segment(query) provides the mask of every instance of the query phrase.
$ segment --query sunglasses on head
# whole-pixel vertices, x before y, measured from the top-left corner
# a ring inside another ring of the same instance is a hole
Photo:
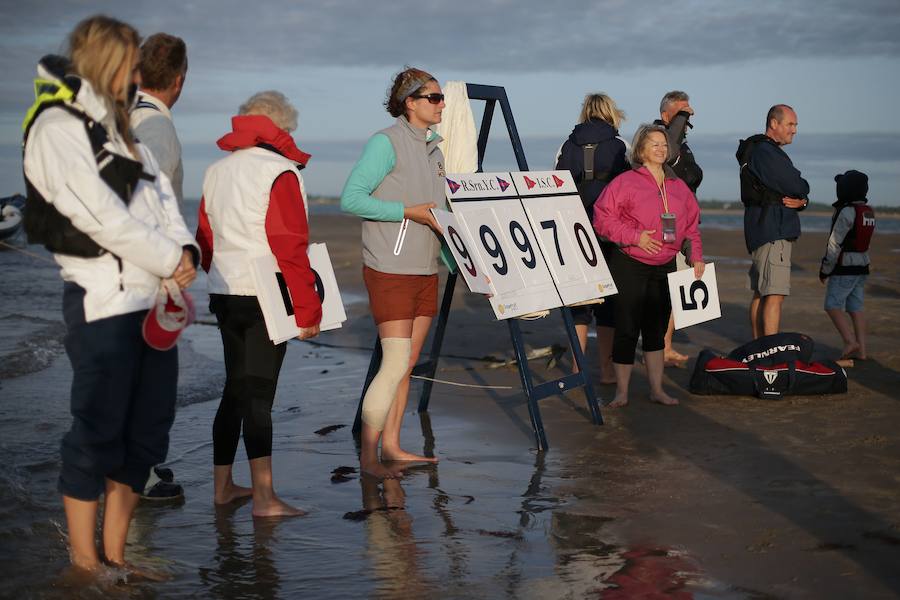
[[[436,105],[441,103],[445,98],[444,94],[440,93],[430,93],[428,94],[412,94],[411,97],[418,99],[427,99],[430,104]]]

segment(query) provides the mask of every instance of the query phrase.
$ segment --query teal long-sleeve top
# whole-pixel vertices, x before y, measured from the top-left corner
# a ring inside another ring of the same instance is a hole
[[[372,193],[393,169],[396,163],[396,157],[392,144],[387,136],[379,133],[372,136],[367,143],[359,160],[353,168],[345,184],[341,197],[341,210],[369,220],[398,222],[404,219],[404,204],[400,201],[388,201],[373,197]]]
[[[394,222],[401,222],[404,218],[404,204],[400,201],[389,201],[374,197],[372,193],[393,169],[396,163],[396,155],[389,139],[386,135],[379,133],[372,136],[367,143],[360,158],[351,171],[341,195],[341,210],[369,220]],[[455,272],[456,268],[455,260],[445,242],[442,239],[441,256],[442,260],[451,272]]]

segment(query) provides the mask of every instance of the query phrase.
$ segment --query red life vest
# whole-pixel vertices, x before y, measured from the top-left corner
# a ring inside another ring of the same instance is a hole
[[[852,204],[855,211],[855,219],[853,228],[847,234],[841,245],[842,252],[852,252],[859,253],[868,251],[871,239],[875,229],[876,220],[874,210],[866,204],[862,203]]]

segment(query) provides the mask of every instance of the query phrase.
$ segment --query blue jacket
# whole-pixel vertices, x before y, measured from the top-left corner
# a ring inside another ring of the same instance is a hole
[[[625,156],[626,152],[625,143],[618,136],[617,130],[603,120],[592,120],[576,125],[561,149],[561,153],[555,168],[570,171],[578,187],[587,213],[592,216],[593,205],[609,181],[618,175],[630,169]],[[596,144],[594,155],[594,179],[584,182],[584,151],[582,147],[586,144]]]
[[[767,243],[779,240],[795,240],[801,235],[801,228],[798,212],[804,208],[794,209],[785,207],[780,201],[782,196],[808,200],[809,185],[780,146],[769,138],[764,136],[754,136],[747,140],[742,140],[738,152],[739,163],[744,144],[753,143],[746,166],[742,164],[741,178],[754,178],[765,189],[761,194],[744,197],[753,187],[742,182],[742,200],[745,204],[744,223],[745,240],[748,251],[752,253],[755,249]]]

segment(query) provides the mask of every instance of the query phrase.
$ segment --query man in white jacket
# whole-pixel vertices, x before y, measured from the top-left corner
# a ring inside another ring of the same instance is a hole
[[[183,207],[183,177],[182,150],[175,128],[170,110],[179,99],[186,78],[187,62],[186,45],[182,39],[165,33],[157,33],[148,37],[141,47],[139,68],[142,81],[136,104],[132,110],[131,122],[137,138],[151,150],[162,171],[170,181],[179,205]]]

